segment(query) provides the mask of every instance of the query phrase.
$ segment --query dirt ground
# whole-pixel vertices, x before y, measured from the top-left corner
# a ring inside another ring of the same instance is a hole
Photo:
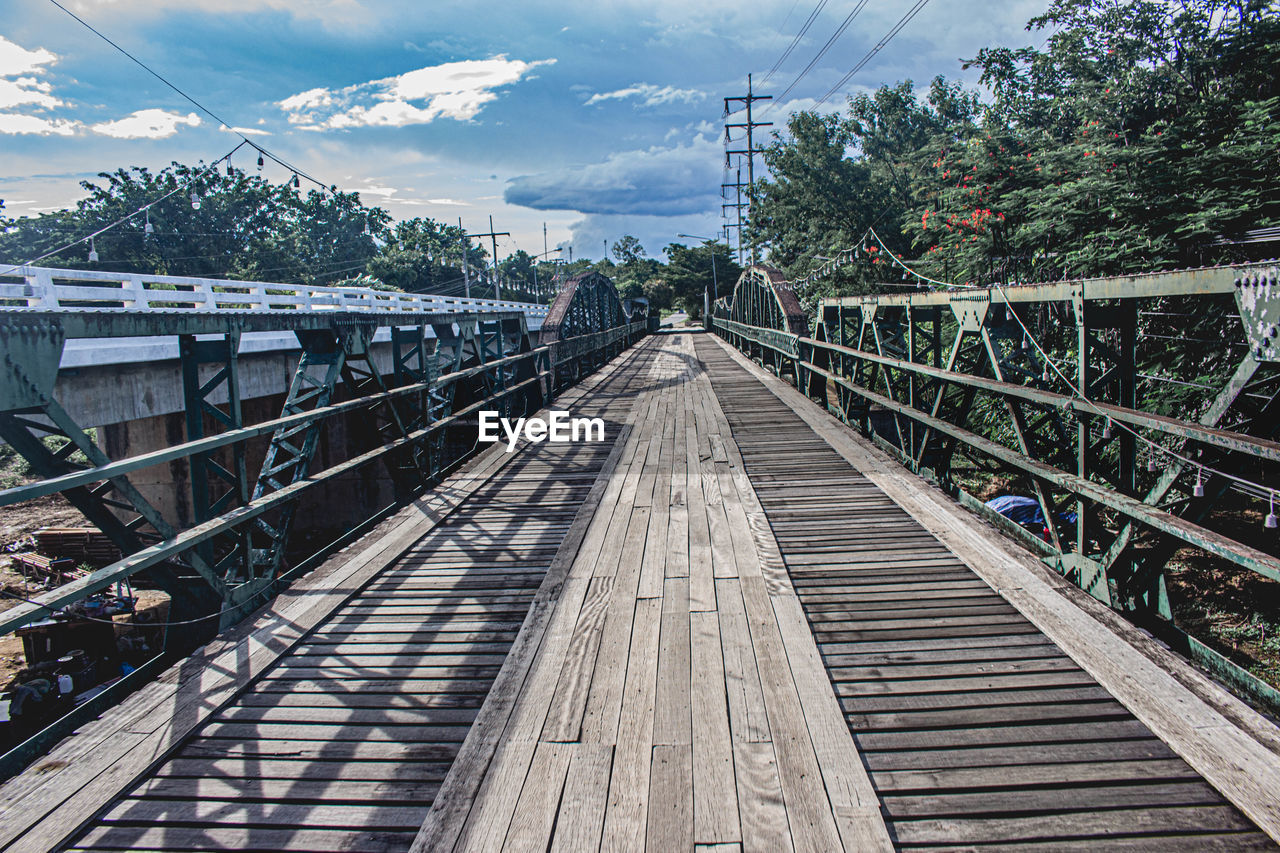
[[[52,495],[21,504],[0,507],[0,590],[29,598],[48,591],[48,588],[23,575],[8,555],[16,551],[30,550],[27,543],[36,531],[48,527],[93,527],[82,514],[60,495]],[[21,639],[11,633],[0,637],[0,686],[8,683],[25,665]],[[167,612],[168,595],[155,590],[135,590],[138,611],[158,607]],[[0,596],[0,613],[21,603],[20,599]],[[85,568],[99,568],[98,564],[87,564]]]

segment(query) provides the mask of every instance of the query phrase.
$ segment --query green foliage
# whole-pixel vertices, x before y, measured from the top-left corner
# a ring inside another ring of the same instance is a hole
[[[695,320],[702,316],[704,294],[711,294],[713,303],[718,296],[731,294],[741,271],[726,243],[710,242],[693,248],[673,242],[663,250],[668,259],[664,283],[671,292],[671,300],[665,304],[680,306]]]
[[[916,259],[916,269],[932,278],[960,282],[1049,280],[1243,260],[1248,249],[1219,242],[1280,221],[1280,23],[1274,3],[1263,0],[1190,0],[1176,4],[1147,0],[1056,0],[1027,29],[1052,32],[1041,49],[984,48],[969,64],[980,69],[983,92],[967,91],[940,78],[918,99],[910,81],[851,99],[843,117],[798,113],[765,155],[774,176],[758,183],[750,237],[770,245],[770,258],[795,279],[822,263],[814,254],[856,247],[867,227],[874,227],[895,254]],[[864,252],[864,261],[822,284],[816,292],[854,293],[898,276],[873,252]]]
[[[10,221],[0,237],[0,259],[7,263],[22,263],[128,216],[146,204],[167,195],[144,215],[138,215],[94,238],[99,260],[90,264],[84,244],[46,261],[58,266],[156,274],[323,284],[361,270],[377,249],[372,235],[384,229],[391,218],[383,209],[364,207],[355,193],[299,193],[287,184],[274,184],[234,168],[231,172],[173,164],[157,173],[138,167],[99,174],[100,182],[81,182],[87,194],[74,208]]]
[[[397,222],[386,234],[384,243],[366,265],[368,272],[392,287],[414,293],[463,292],[462,257],[465,238],[461,228],[422,217]],[[487,254],[481,246],[469,246],[467,250],[467,262],[474,278],[486,265]]]
[[[647,254],[637,238],[631,235],[626,235],[620,240],[612,245],[612,253],[617,261],[623,265],[630,265]]]

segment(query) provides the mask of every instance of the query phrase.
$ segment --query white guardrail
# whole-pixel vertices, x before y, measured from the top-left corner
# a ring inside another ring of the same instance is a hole
[[[0,277],[0,300],[23,301],[24,305],[8,306],[63,310],[105,306],[101,303],[120,303],[106,306],[138,310],[262,311],[277,310],[331,310],[385,312],[440,312],[523,311],[529,318],[540,320],[550,311],[547,306],[513,301],[451,297],[352,287],[318,287],[289,284],[22,266]],[[22,278],[21,283],[4,280]]]

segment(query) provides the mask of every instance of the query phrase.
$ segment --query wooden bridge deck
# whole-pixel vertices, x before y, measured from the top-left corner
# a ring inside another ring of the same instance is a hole
[[[1271,847],[1280,830],[1280,735],[1274,726],[1089,601],[865,445],[778,380],[766,379],[710,335],[653,336],[578,387],[556,406],[609,421],[606,443],[487,450],[452,480],[283,595],[255,621],[171,672],[2,788],[0,849],[265,850],[625,850],[1126,849],[1250,849]]]

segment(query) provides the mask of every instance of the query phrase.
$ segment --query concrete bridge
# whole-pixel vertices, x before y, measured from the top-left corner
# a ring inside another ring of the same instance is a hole
[[[505,411],[533,414],[550,406],[607,423],[604,442],[494,444],[462,463],[427,467],[396,511],[125,700],[80,727],[3,787],[0,849],[205,850],[1270,850],[1280,838],[1280,737],[1264,706],[1265,690],[1215,670],[1236,692],[1115,611],[1133,612],[1137,585],[1100,556],[1099,528],[1074,551],[1066,531],[1032,546],[957,499],[939,472],[957,463],[942,453],[990,440],[962,426],[945,389],[983,381],[985,391],[1060,410],[1062,395],[956,356],[970,335],[991,340],[1034,295],[1014,288],[955,304],[952,357],[922,356],[909,330],[905,358],[876,323],[942,323],[952,304],[828,303],[811,330],[785,282],[775,271],[752,267],[717,311],[713,331],[674,329],[641,338],[605,279],[575,280],[551,309],[535,345],[527,337],[447,375],[489,376],[491,385],[460,388],[455,408],[494,406],[536,388]],[[1117,505],[1129,517],[1181,539],[1200,537],[1240,563],[1268,572],[1275,560],[1174,513],[1046,462],[1025,434],[1017,461],[1035,473],[1050,518],[1067,499]],[[58,608],[72,594],[196,554],[209,531],[235,529],[263,500],[307,483],[309,474],[140,550],[74,590],[41,599]],[[1112,422],[1182,432],[1188,441],[1270,460],[1270,438],[1175,418],[1155,419],[1100,392],[1088,397]],[[1120,282],[1089,283],[1102,300],[1137,298],[1154,286],[1213,294],[1274,283],[1274,270],[1224,270],[1132,286],[1133,297],[1114,297]],[[119,461],[61,475],[63,484],[129,473]],[[39,604],[5,614],[7,629],[40,614]],[[900,393],[914,364],[934,381]],[[888,379],[859,371],[859,360],[894,368]],[[253,573],[226,560],[224,584]],[[1081,326],[1104,317],[1081,298]],[[417,439],[384,434],[389,453]],[[1250,352],[1259,370],[1269,370],[1270,351]]]

